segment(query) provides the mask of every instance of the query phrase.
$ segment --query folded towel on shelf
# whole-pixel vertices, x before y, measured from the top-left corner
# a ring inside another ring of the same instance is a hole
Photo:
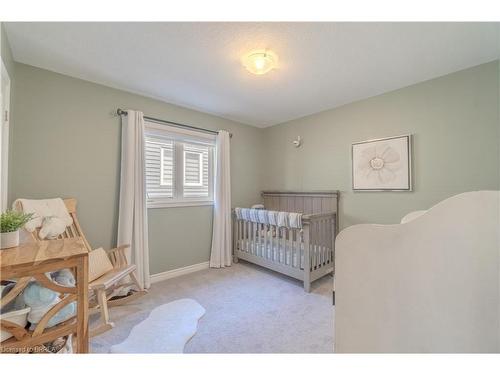
[[[67,226],[69,226],[74,222],[68,212],[63,200],[60,198],[55,198],[53,199],[42,199],[38,200],[32,199],[17,199],[13,204],[14,209],[26,213],[33,213],[33,219],[26,223],[24,227],[27,231],[32,232],[38,228],[40,228],[39,235],[40,239],[49,238],[47,239],[55,238],[64,232]]]

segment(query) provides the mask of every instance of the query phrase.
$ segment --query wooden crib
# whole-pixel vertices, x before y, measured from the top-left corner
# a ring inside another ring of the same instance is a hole
[[[235,263],[241,259],[303,281],[305,291],[309,293],[312,282],[334,271],[334,251],[335,237],[338,231],[338,191],[318,192],[294,192],[266,191],[262,194],[265,210],[303,213],[302,222],[302,229],[257,223],[237,218],[233,213],[233,251]]]

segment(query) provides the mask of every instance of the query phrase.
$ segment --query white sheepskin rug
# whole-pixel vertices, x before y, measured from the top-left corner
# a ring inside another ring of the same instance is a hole
[[[179,299],[155,308],[145,320],[133,327],[129,335],[122,343],[115,345],[110,348],[110,353],[183,353],[185,344],[194,336],[197,330],[198,320],[205,314],[205,310],[197,301],[190,299]]]

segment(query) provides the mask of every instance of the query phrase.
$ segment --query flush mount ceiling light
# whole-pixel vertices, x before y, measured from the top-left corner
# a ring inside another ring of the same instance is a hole
[[[243,57],[242,60],[243,66],[250,72],[257,75],[262,75],[270,71],[276,67],[278,62],[278,56],[274,52],[267,50],[261,50],[257,51],[253,51]]]

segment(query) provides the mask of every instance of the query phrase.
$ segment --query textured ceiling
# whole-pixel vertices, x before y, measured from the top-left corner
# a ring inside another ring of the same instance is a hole
[[[283,122],[406,86],[496,59],[500,57],[499,28],[497,23],[6,23],[5,27],[15,60],[21,62],[79,78],[138,93],[248,124],[263,127]],[[255,48],[270,48],[278,54],[280,62],[278,69],[262,76],[251,75],[241,66],[240,57]]]

